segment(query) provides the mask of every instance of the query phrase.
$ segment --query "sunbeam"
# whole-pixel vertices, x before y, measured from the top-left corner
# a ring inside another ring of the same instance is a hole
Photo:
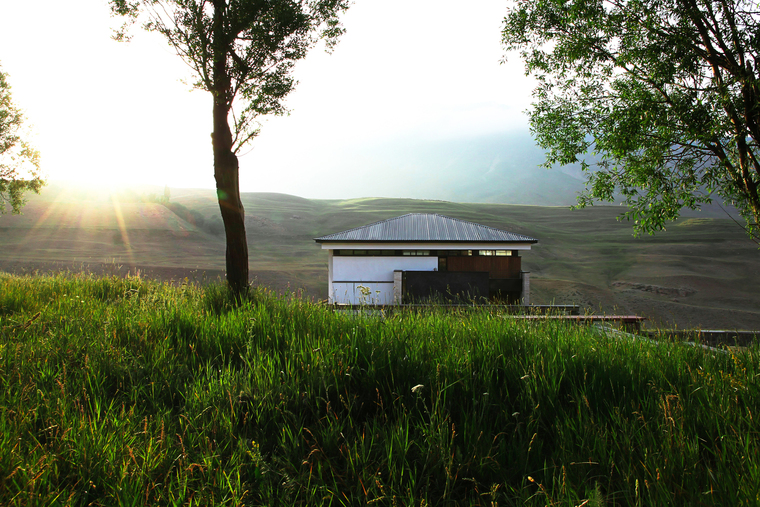
[[[130,242],[126,226],[121,209],[121,207],[117,195],[112,193],[111,198],[118,225],[122,240],[126,248],[130,267],[135,265],[133,253]]]
[[[31,227],[29,229],[20,242],[22,247],[26,246],[39,229],[41,229],[50,217],[55,214],[61,208],[61,204],[65,197],[68,190],[65,190],[58,195]]]

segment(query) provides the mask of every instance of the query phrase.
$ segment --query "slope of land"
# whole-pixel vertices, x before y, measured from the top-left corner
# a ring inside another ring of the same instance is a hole
[[[659,342],[616,335],[556,321],[541,322],[496,318],[488,311],[402,311],[380,318],[368,314],[350,315],[258,288],[237,302],[221,286],[172,286],[134,278],[76,276],[16,277],[0,273],[0,468],[0,506],[42,505],[349,506],[739,506],[756,505],[760,478],[760,436],[755,418],[760,411],[760,350],[757,339],[748,348],[715,352],[676,341]]]
[[[760,280],[760,252],[730,219],[686,218],[653,237],[633,238],[629,223],[615,221],[622,209],[607,206],[571,212],[568,208],[375,198],[343,200],[312,200],[281,194],[249,193],[242,196],[245,205],[251,272],[257,282],[279,290],[303,291],[308,297],[326,298],[326,255],[312,238],[411,212],[439,213],[536,237],[540,242],[523,257],[523,269],[531,272],[532,303],[581,304],[587,311],[641,314],[649,319],[649,325],[733,329],[760,329],[760,294],[756,291]],[[207,225],[220,221],[213,190],[171,190],[174,212],[149,195],[123,194],[116,196],[51,187],[30,198],[22,216],[0,216],[0,269],[17,272],[33,270],[83,269],[110,274],[138,269],[145,275],[162,279],[216,279],[224,273],[224,238]]]

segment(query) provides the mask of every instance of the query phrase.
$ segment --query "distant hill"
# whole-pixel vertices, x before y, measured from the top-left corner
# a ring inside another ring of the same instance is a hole
[[[622,210],[617,207],[598,207],[576,211],[558,207],[472,203],[390,198],[366,198],[342,200],[317,200],[272,193],[243,193],[252,272],[257,282],[279,290],[303,291],[308,297],[326,298],[326,255],[312,238],[411,212],[434,212],[537,237],[540,242],[523,257],[523,269],[531,272],[533,303],[581,304],[590,312],[632,313],[648,317],[651,325],[760,330],[760,252],[731,220],[705,217],[683,219],[654,237],[633,238],[630,224],[614,220]],[[0,215],[0,270],[19,272],[71,269],[110,274],[139,269],[144,275],[164,279],[204,281],[224,276],[224,239],[207,225],[221,221],[213,190],[170,189],[172,207],[150,200],[163,195],[163,189],[149,188],[112,194],[54,185],[31,197],[21,216]]]
[[[363,195],[370,187],[373,196],[448,200],[458,202],[483,202],[540,205],[570,205],[576,201],[576,194],[585,187],[578,167],[547,170],[538,167],[544,160],[544,154],[527,132],[498,135],[412,142],[403,140],[361,147],[353,151],[343,151],[333,160],[314,162],[323,169],[304,176],[304,194],[315,195],[327,193],[325,182],[318,179],[323,174],[329,174],[329,195]]]
[[[421,140],[393,139],[369,145],[365,144],[333,153],[330,147],[321,147],[305,163],[308,170],[300,171],[297,178],[288,181],[288,188],[297,193],[317,198],[351,196],[445,200],[455,202],[514,204],[544,206],[570,206],[576,204],[578,194],[585,189],[586,176],[578,164],[548,169],[539,166],[545,162],[545,153],[526,130],[476,136],[462,135],[452,139]],[[695,217],[728,218],[726,211],[717,204],[708,204],[698,211],[684,211],[684,216]],[[283,168],[299,163],[289,158],[293,154],[283,154]],[[726,205],[727,211],[738,217],[736,210]],[[594,157],[589,157],[588,161],[594,163]]]

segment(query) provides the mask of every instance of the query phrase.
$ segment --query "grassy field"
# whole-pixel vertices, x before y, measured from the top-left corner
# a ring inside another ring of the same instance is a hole
[[[523,268],[531,273],[532,303],[580,304],[589,312],[636,314],[649,318],[648,326],[715,329],[760,329],[760,253],[734,222],[726,218],[685,218],[654,237],[633,238],[630,224],[614,220],[621,209],[607,206],[571,212],[568,208],[371,198],[335,201],[306,199],[281,194],[244,194],[251,272],[257,283],[278,291],[302,289],[309,297],[326,298],[326,255],[312,238],[411,212],[439,213],[537,237],[540,243],[523,256]],[[110,195],[54,186],[31,198],[22,216],[0,216],[0,270],[19,273],[65,269],[85,270],[106,275],[140,269],[144,275],[164,280],[213,280],[224,274],[224,238],[211,232],[218,230],[219,210],[212,191],[171,190],[173,210],[154,202],[140,202],[135,194]],[[201,216],[203,225],[191,218]]]
[[[654,343],[556,323],[529,323],[486,313],[455,314],[434,311],[385,317],[336,314],[322,306],[259,289],[237,304],[219,286],[169,285],[132,278],[84,276],[0,277],[0,505],[320,505],[443,506],[756,505],[760,500],[760,384],[760,343],[741,350],[716,352],[669,341]]]

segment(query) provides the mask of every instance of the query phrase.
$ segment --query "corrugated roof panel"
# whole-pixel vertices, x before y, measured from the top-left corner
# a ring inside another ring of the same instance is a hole
[[[523,242],[537,243],[537,239],[479,224],[436,214],[412,213],[389,219],[337,233],[315,238],[316,242],[329,242],[333,241],[344,242],[486,242]]]

